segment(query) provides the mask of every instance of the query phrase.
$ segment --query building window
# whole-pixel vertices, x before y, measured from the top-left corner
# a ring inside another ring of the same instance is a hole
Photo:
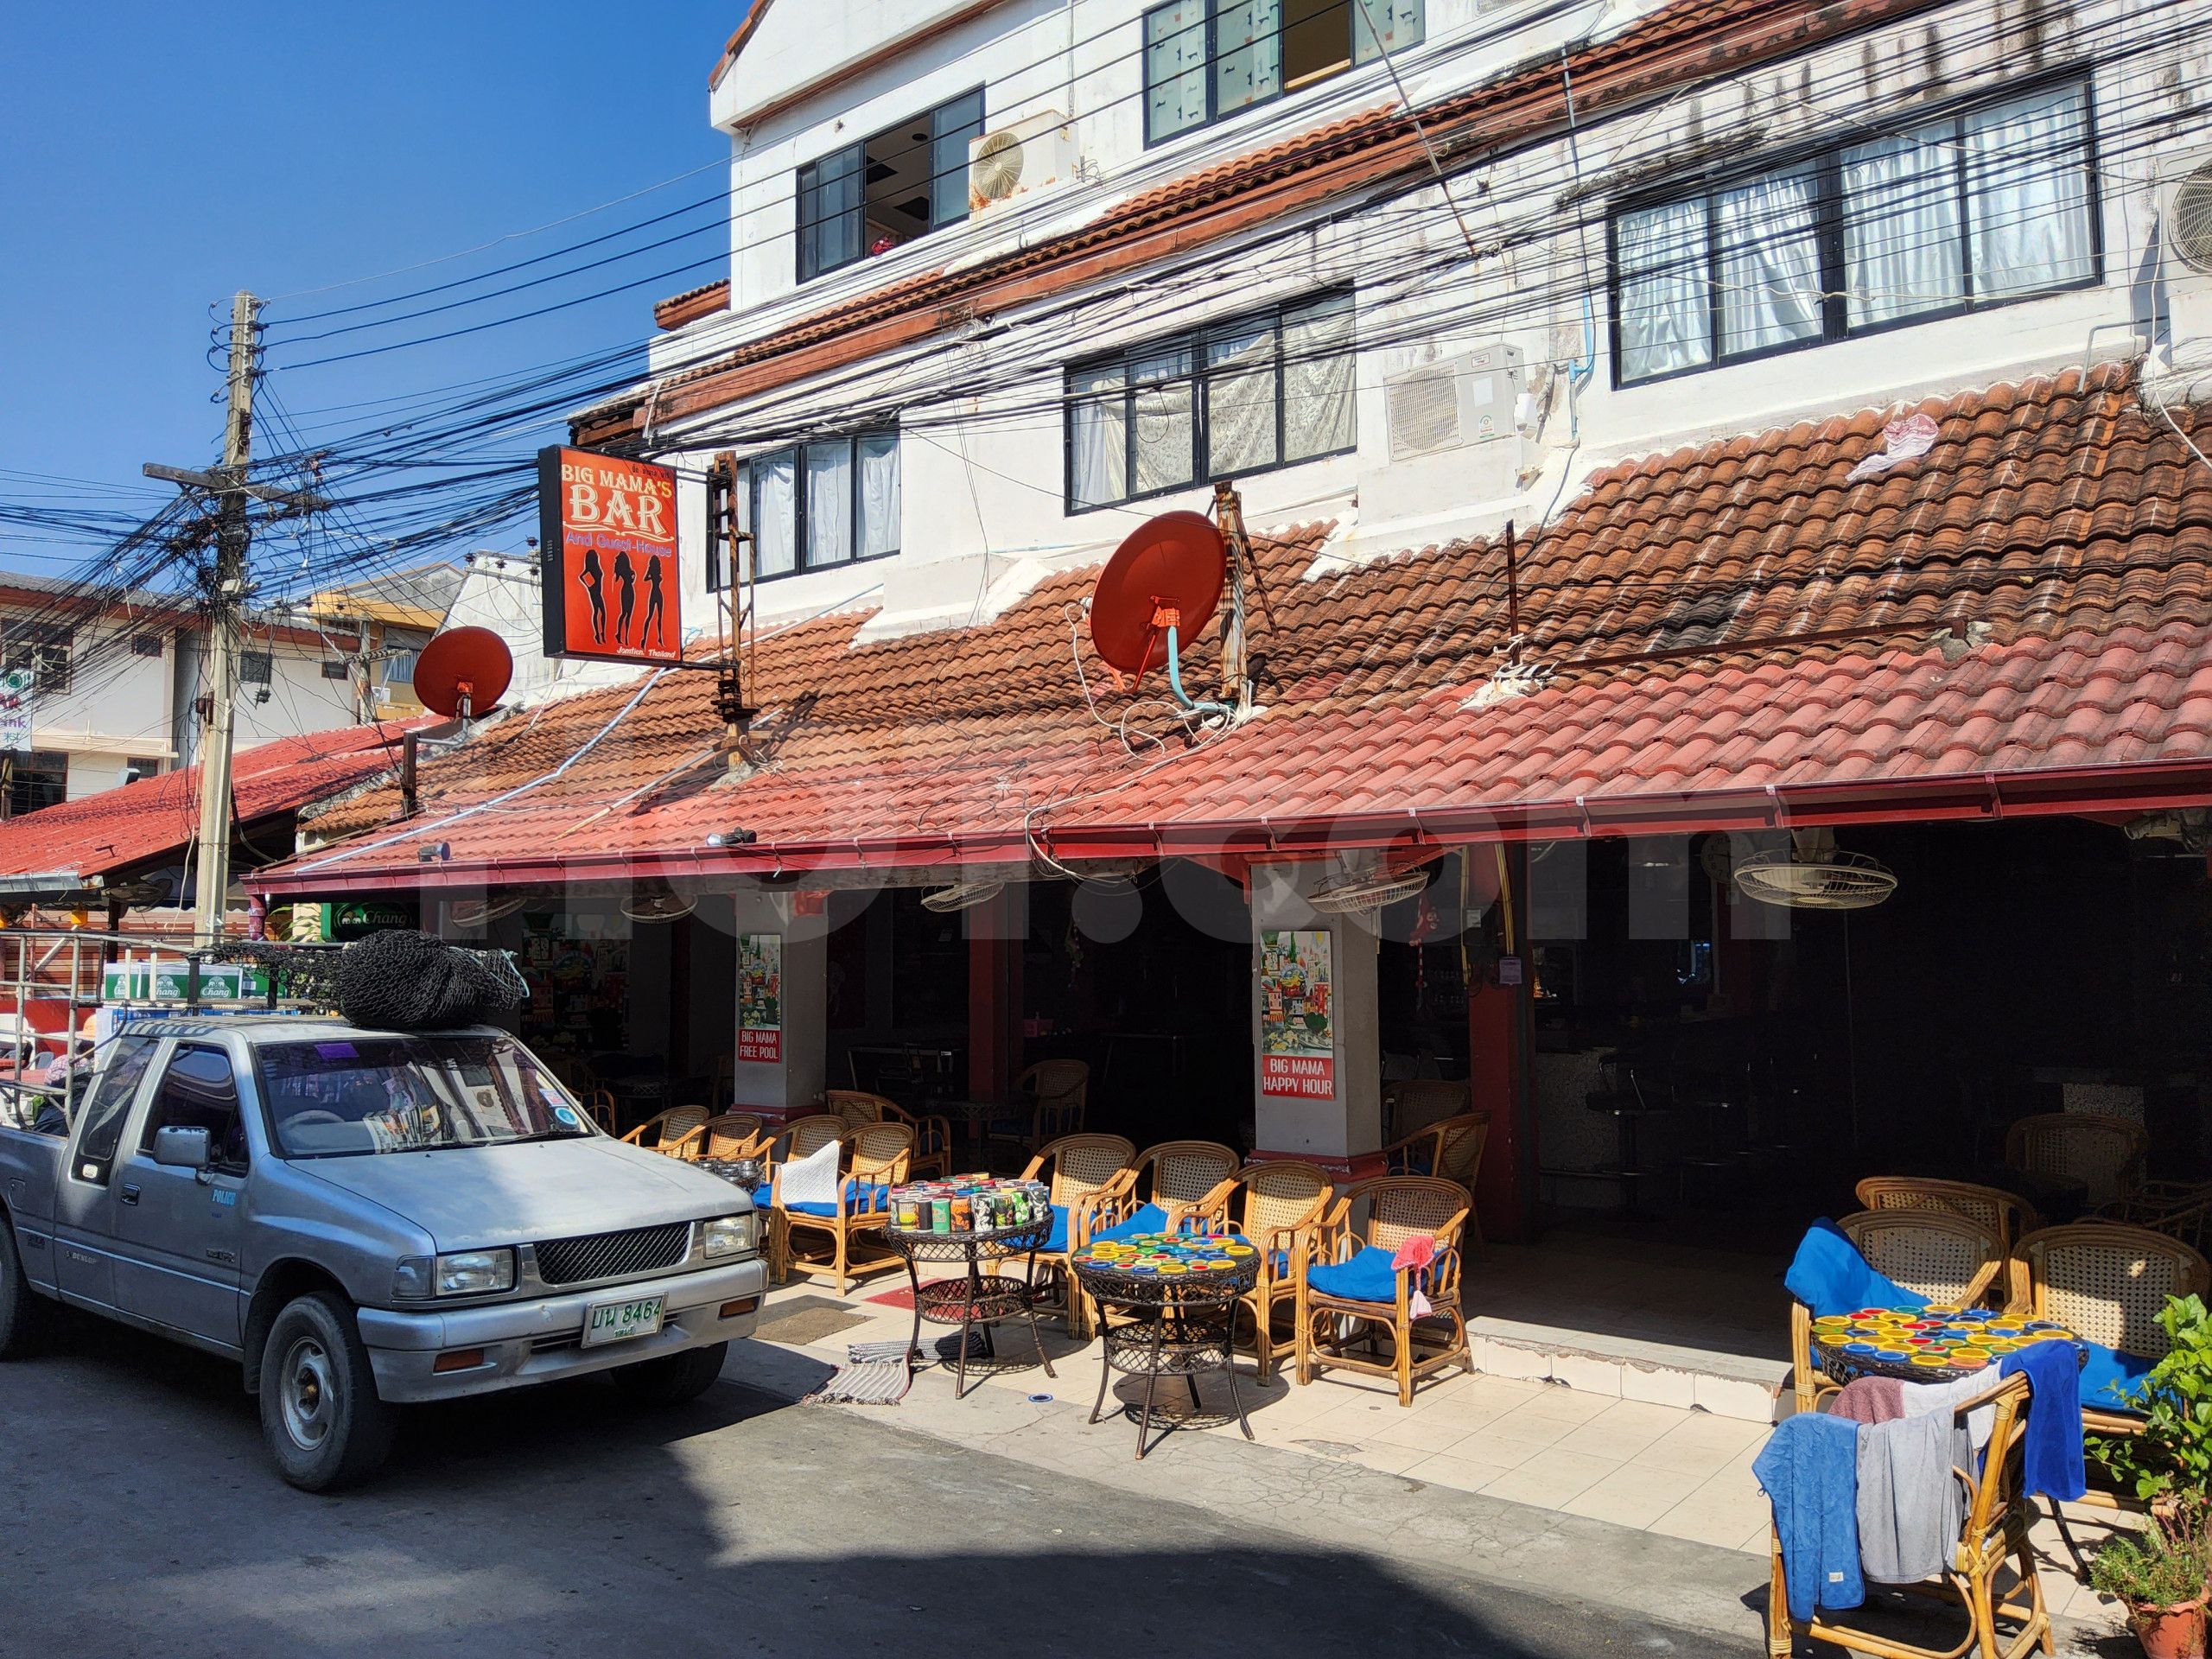
[[[162,768],[160,760],[154,758],[126,758],[124,784],[134,784],[160,774]]]
[[[969,143],[983,131],[983,92],[979,88],[798,168],[797,175],[798,278],[802,283],[905,244],[968,216],[968,154]]]
[[[342,658],[322,659],[320,665],[321,677],[326,680],[342,681],[348,677],[349,665],[346,660]]]
[[[1145,12],[1143,35],[1146,142],[1154,143],[1422,41],[1425,30],[1425,0],[1169,0]]]
[[[389,649],[383,660],[383,685],[387,688],[406,688],[411,697],[413,683],[419,660],[419,648]]]
[[[1356,445],[1354,306],[1351,294],[1340,292],[1275,308],[1071,367],[1066,377],[1066,497],[1070,512],[1108,505],[1229,477],[1245,475],[1349,450]]]
[[[40,695],[66,695],[71,687],[73,633],[70,628],[58,625],[10,621],[0,626],[0,669],[10,672],[24,671],[30,673],[34,693]]]
[[[271,652],[258,651],[240,651],[238,659],[239,681],[243,684],[268,686],[272,683],[273,664]]]
[[[164,646],[162,638],[156,634],[140,633],[132,637],[131,648],[134,655],[144,658],[160,658],[163,653]]]
[[[19,817],[64,802],[67,796],[67,755],[63,752],[16,752],[7,757],[6,804],[10,817]]]
[[[1616,381],[1624,385],[2092,283],[2101,278],[2088,88],[2078,81],[1984,105],[1683,196],[1620,212],[1611,219]]]
[[[753,527],[755,578],[766,579],[894,554],[899,550],[902,502],[899,440],[895,430],[817,441],[751,458],[746,464],[748,520]]]

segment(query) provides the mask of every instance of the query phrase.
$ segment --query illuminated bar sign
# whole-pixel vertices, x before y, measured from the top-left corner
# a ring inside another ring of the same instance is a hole
[[[547,656],[664,664],[682,660],[681,587],[677,551],[675,471],[671,467],[558,446],[540,452],[540,556],[543,576],[543,648]]]

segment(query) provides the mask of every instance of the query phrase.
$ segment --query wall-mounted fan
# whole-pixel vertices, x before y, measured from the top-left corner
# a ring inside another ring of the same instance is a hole
[[[1433,866],[1393,875],[1382,870],[1351,874],[1326,884],[1307,898],[1308,906],[1318,913],[1331,915],[1369,913],[1421,894],[1428,886],[1435,874]]]
[[[651,924],[671,923],[691,914],[697,902],[696,897],[669,892],[638,895],[623,902],[620,907],[623,915],[634,923]]]
[[[454,901],[448,907],[448,918],[457,926],[471,929],[480,928],[520,911],[529,900],[526,894],[512,894],[493,900],[464,899]]]
[[[1898,885],[1895,874],[1878,861],[1863,855],[1838,850],[1831,830],[1823,829],[1794,833],[1791,849],[1759,854],[1738,861],[1733,873],[1737,888],[1759,902],[1799,909],[1843,911],[1871,908],[1890,897]]]
[[[939,914],[957,912],[988,902],[1004,891],[1004,881],[988,880],[958,883],[925,893],[920,901],[925,909]]]
[[[162,884],[153,880],[141,880],[112,884],[105,888],[105,895],[109,904],[127,908],[146,906],[159,903],[168,896],[168,888]]]

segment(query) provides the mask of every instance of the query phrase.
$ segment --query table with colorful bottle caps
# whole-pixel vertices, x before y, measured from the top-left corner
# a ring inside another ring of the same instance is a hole
[[[1986,1309],[1861,1310],[1847,1314],[1816,1318],[1811,1324],[1811,1345],[1815,1363],[1832,1378],[1847,1382],[1860,1376],[1880,1376],[1921,1382],[1948,1382],[1999,1364],[2004,1357],[2038,1341],[2073,1338],[2071,1331],[2056,1322],[2010,1316]]]
[[[1261,1261],[1258,1248],[1240,1235],[1145,1234],[1116,1241],[1096,1241],[1071,1255],[1070,1264],[1080,1287],[1101,1306],[1102,1375],[1090,1422],[1099,1422],[1113,1372],[1146,1377],[1145,1395],[1138,1418],[1137,1458],[1141,1460],[1147,1448],[1157,1381],[1161,1375],[1184,1376],[1194,1409],[1203,1409],[1196,1378],[1203,1372],[1224,1372],[1237,1420],[1247,1439],[1254,1438],[1237,1389],[1233,1359],[1235,1316],[1238,1302],[1256,1283]]]

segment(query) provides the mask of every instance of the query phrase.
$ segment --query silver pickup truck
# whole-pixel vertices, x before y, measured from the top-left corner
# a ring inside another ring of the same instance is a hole
[[[633,1398],[671,1403],[700,1395],[719,1374],[728,1339],[750,1334],[766,1285],[756,1213],[744,1192],[709,1174],[603,1135],[521,1043],[493,1028],[419,1034],[367,1031],[336,1020],[275,1016],[172,1020],[127,1027],[112,1040],[66,1135],[0,1127],[0,1360],[30,1350],[59,1300],[239,1360],[272,1456],[287,1481],[318,1491],[365,1477],[388,1449],[394,1405],[464,1396],[603,1370]]]

